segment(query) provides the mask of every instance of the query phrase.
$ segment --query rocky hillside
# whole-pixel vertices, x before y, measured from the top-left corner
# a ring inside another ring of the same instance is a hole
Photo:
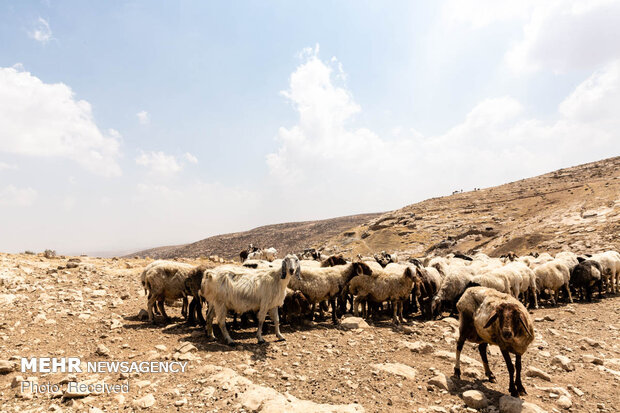
[[[217,341],[207,341],[203,327],[188,327],[180,316],[180,302],[166,309],[174,321],[153,325],[140,318],[140,309],[145,307],[146,299],[139,278],[149,259],[46,258],[41,255],[0,255],[0,411],[13,412],[198,412],[321,412],[328,413],[399,412],[436,413],[501,412],[617,412],[620,405],[620,297],[611,295],[600,301],[534,309],[536,339],[523,357],[524,384],[529,394],[520,400],[507,396],[508,376],[501,354],[497,346],[490,346],[489,364],[497,378],[497,384],[486,381],[476,346],[466,343],[462,358],[463,379],[452,377],[458,322],[455,318],[422,322],[418,317],[394,328],[387,313],[369,326],[365,321],[347,316],[339,327],[332,325],[329,317],[297,327],[286,324],[281,329],[287,341],[277,342],[271,321],[265,329],[266,345],[257,345],[254,326],[230,331],[238,345],[233,348],[224,345],[216,327]],[[157,362],[172,361],[187,362],[185,372],[174,373],[86,371],[85,363],[98,361]],[[21,373],[20,357],[80,357],[83,373]],[[85,385],[123,385],[127,388],[116,394],[94,388],[72,392],[66,383],[75,381]],[[21,382],[58,386],[57,390],[32,391]],[[205,260],[185,260],[194,264],[216,265]]]
[[[249,231],[215,236],[190,244],[149,249],[128,255],[154,258],[195,257],[215,255],[231,259],[250,243],[261,246],[273,246],[281,252],[297,252],[309,247],[320,247],[354,256],[383,250],[416,256],[432,253],[441,254],[456,251],[467,253],[481,251],[495,257],[509,251],[525,253],[535,250],[556,252],[566,247],[579,253],[609,248],[620,250],[620,157],[614,157],[529,178],[495,187],[430,199],[382,214],[366,214],[316,221],[310,221],[262,226]]]
[[[620,249],[620,156],[569,168],[495,187],[430,199],[382,215],[356,227],[348,229],[324,244],[352,255],[359,253],[365,254],[380,250],[399,251],[408,255],[442,254],[454,251],[470,253],[478,250],[495,257],[511,250],[517,253],[526,253],[533,250],[555,252],[565,248],[578,252],[585,252],[609,248]]]
[[[195,257],[216,255],[229,259],[238,258],[239,252],[251,243],[261,247],[274,247],[281,252],[298,252],[308,247],[324,243],[330,238],[339,234],[347,229],[364,223],[381,215],[377,213],[370,213],[316,221],[296,222],[262,226],[248,231],[214,236],[193,243],[176,246],[169,246],[150,249],[127,255],[129,256],[150,257],[158,259],[180,257]]]

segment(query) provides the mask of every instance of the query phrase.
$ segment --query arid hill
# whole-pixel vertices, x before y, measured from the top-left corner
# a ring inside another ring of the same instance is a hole
[[[263,226],[248,231],[214,236],[189,244],[154,248],[127,255],[130,256],[150,257],[158,259],[180,257],[188,257],[193,258],[204,256],[216,255],[229,259],[238,258],[239,252],[251,243],[261,247],[274,247],[280,252],[298,252],[309,246],[319,245],[326,242],[330,238],[339,234],[349,228],[357,226],[379,216],[379,212],[314,221],[285,223]]]
[[[442,254],[457,251],[468,253],[479,251],[495,256],[511,251],[521,254],[536,250],[554,252],[564,249],[585,253],[601,249],[620,249],[620,156],[565,169],[495,187],[430,199],[382,215],[330,239],[325,245],[337,248],[349,255],[364,254],[382,250],[403,252],[408,255]]]
[[[441,254],[456,251],[467,253],[481,251],[495,257],[511,250],[519,254],[537,250],[555,252],[567,248],[582,253],[609,248],[620,249],[620,156],[540,175],[495,187],[430,199],[382,214],[365,214],[318,221],[310,221],[262,226],[249,231],[215,236],[190,244],[149,249],[129,255],[156,258],[193,257],[216,255],[229,259],[238,257],[237,253],[251,242],[260,246],[274,246],[281,252],[297,252],[307,247],[324,247],[352,256],[384,250],[418,256],[430,253]]]

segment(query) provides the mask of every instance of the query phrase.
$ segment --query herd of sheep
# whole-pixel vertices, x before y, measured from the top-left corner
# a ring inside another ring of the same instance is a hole
[[[616,293],[620,288],[620,255],[616,250],[580,256],[568,251],[560,252],[554,257],[547,253],[532,253],[518,258],[513,252],[496,259],[481,253],[470,256],[451,254],[441,257],[412,258],[404,262],[384,252],[373,257],[358,257],[348,261],[340,254],[321,259],[320,254],[304,252],[301,260],[293,254],[277,259],[275,249],[262,250],[251,247],[240,255],[243,262],[208,268],[172,261],[156,261],[148,265],[141,274],[142,285],[148,297],[147,308],[149,320],[154,323],[156,312],[168,320],[164,305],[166,301],[183,299],[182,314],[189,324],[204,324],[208,339],[215,339],[212,324],[215,316],[226,344],[235,345],[226,328],[226,318],[251,314],[257,320],[257,337],[259,344],[265,341],[262,335],[264,321],[268,313],[273,323],[277,340],[285,340],[280,331],[280,316],[289,321],[320,316],[331,307],[331,319],[337,325],[341,316],[348,312],[368,318],[375,318],[386,308],[390,311],[393,323],[398,324],[419,311],[423,319],[436,318],[446,311],[459,315],[460,325],[456,351],[455,376],[460,377],[460,354],[466,341],[477,342],[488,380],[495,381],[487,360],[487,345],[499,345],[507,365],[510,377],[509,391],[514,397],[525,393],[521,378],[521,357],[534,338],[533,321],[526,307],[537,308],[542,299],[556,306],[560,298],[571,303],[574,298],[591,301],[595,288],[601,298],[606,292]],[[516,354],[513,366],[510,353]]]

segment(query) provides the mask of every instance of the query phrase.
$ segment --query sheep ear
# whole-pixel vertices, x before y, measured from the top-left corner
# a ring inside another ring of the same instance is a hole
[[[491,324],[498,318],[498,314],[497,311],[494,311],[492,315],[487,322],[484,327],[485,329],[490,327]]]
[[[285,279],[286,277],[287,269],[285,264],[286,260],[284,261],[283,261],[281,269],[281,279]]]
[[[300,266],[298,265],[295,270],[295,275],[298,279],[302,279],[300,277]]]
[[[533,335],[529,328],[528,329],[527,323],[525,319],[523,314],[519,313],[519,319],[520,323],[524,329],[530,337],[533,337]]]

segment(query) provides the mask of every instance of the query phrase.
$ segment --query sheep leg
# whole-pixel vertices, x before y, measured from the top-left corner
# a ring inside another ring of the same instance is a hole
[[[257,336],[258,344],[262,344],[266,342],[262,336],[262,330],[267,311],[266,309],[261,308],[258,313],[258,321]]]
[[[332,310],[332,321],[334,325],[338,325],[339,323],[337,312],[336,298],[335,296],[330,298],[330,302]]]
[[[192,298],[192,300],[189,304],[189,313],[186,322],[186,324],[190,326],[194,326],[196,323],[196,316],[195,318],[197,302],[196,298]]]
[[[487,354],[488,343],[481,343],[478,347],[479,352],[484,366],[485,374],[488,378],[489,382],[494,383],[496,382],[496,379],[494,375],[490,369],[488,362],[488,352]]]
[[[215,340],[215,337],[213,333],[213,326],[214,310],[214,306],[210,304],[207,312],[205,326],[205,330],[207,337],[208,340]]]
[[[206,322],[202,314],[202,306],[199,297],[193,298],[189,305],[189,314],[188,319],[186,323],[192,326],[196,324],[196,320],[202,327],[206,324]]]
[[[457,342],[456,353],[454,371],[454,376],[459,379],[460,379],[461,376],[460,361],[461,352],[463,348],[465,342],[465,338],[463,334],[460,334]]]
[[[567,295],[567,302],[573,303],[573,299],[571,293],[570,288],[568,284],[564,284],[564,289]]]
[[[226,319],[227,311],[224,305],[219,305],[215,311],[218,321],[219,328],[223,335],[225,340],[228,345],[233,346],[236,344],[232,339],[229,334],[227,330],[226,323]]]
[[[153,296],[155,295],[150,294],[148,298],[147,307],[148,317],[150,322],[154,324],[154,318],[153,309],[156,302],[156,297]]]
[[[529,295],[533,296],[534,302],[534,308],[537,309],[539,308],[538,301],[537,292],[535,288],[531,288],[531,294]]]
[[[182,308],[181,313],[183,317],[187,319],[188,317],[188,301],[187,296],[184,296],[183,299]]]
[[[393,316],[392,319],[394,325],[398,325],[399,323],[398,316],[397,318],[398,309],[397,302],[395,301],[391,301],[392,307]]]
[[[167,314],[165,310],[164,299],[162,299],[157,303],[161,313],[166,323],[170,322],[170,318]]]
[[[522,396],[527,394],[527,393],[522,383],[521,378],[521,368],[522,370],[521,355],[516,354],[515,358],[516,374],[516,387],[518,394]]]
[[[282,335],[280,331],[279,324],[279,318],[278,309],[279,308],[275,307],[270,310],[269,311],[270,317],[272,320],[274,324],[276,337],[278,338],[278,341],[285,341],[285,339]]]
[[[313,303],[312,306],[312,308],[311,321],[314,321],[315,319],[316,303]]]
[[[203,307],[200,298],[197,298],[196,308],[195,310],[199,325],[204,326],[206,325],[206,321],[204,317],[203,318],[202,309]]]
[[[399,319],[401,323],[405,323],[406,320],[404,319],[403,314],[403,305],[404,307],[403,301],[399,301],[398,304],[398,309]]]
[[[353,302],[353,313],[355,317],[358,317],[359,315],[359,302],[360,300],[358,296],[355,296]]]
[[[515,385],[514,377],[515,369],[511,359],[510,354],[506,349],[501,349],[502,354],[506,363],[509,375],[509,391],[512,397],[518,397],[519,393]]]

